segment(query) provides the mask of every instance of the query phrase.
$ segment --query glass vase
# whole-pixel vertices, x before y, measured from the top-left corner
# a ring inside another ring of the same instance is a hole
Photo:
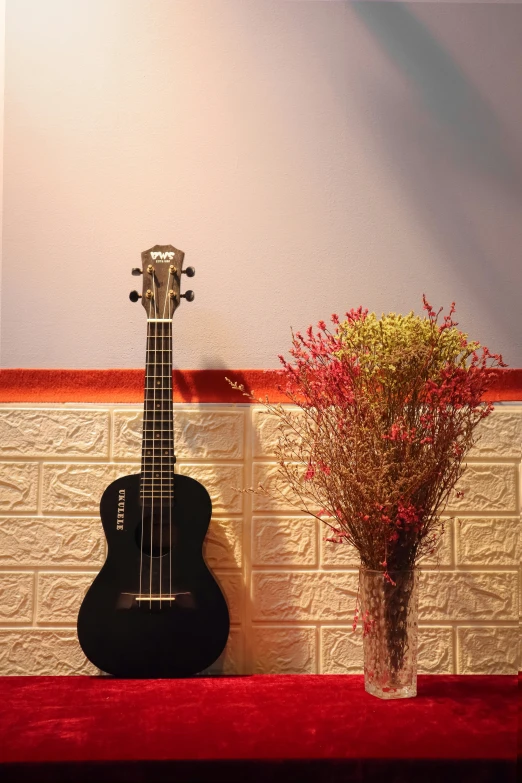
[[[360,605],[363,635],[365,691],[382,699],[393,699],[413,697],[417,692],[418,577],[418,569],[385,572],[360,568]]]

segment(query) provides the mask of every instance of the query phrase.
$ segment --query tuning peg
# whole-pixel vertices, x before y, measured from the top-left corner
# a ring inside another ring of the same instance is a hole
[[[139,298],[142,298],[140,294],[135,290],[133,291],[131,291],[129,295],[129,299],[133,302],[137,302]]]
[[[132,275],[137,276],[138,276],[144,273],[143,272],[141,268],[137,267],[132,269]]]
[[[195,296],[193,290],[189,290],[185,292],[186,293],[180,295],[180,298],[185,298],[188,302],[192,302],[194,300]]]
[[[195,273],[195,268],[193,267],[187,267],[182,273],[187,275],[187,277],[194,277]]]

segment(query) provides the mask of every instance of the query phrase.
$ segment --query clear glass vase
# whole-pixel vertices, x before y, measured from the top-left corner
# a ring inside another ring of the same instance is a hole
[[[382,699],[393,699],[413,697],[417,692],[418,576],[418,569],[385,572],[360,568],[360,606],[363,634],[365,691]]]

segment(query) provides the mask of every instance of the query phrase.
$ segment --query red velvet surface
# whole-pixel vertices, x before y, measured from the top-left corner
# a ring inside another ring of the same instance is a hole
[[[353,759],[494,760],[515,762],[517,739],[517,678],[506,676],[420,676],[418,698],[385,702],[365,694],[360,676],[263,676],[201,678],[181,680],[123,680],[81,677],[10,677],[0,679],[0,763],[9,762],[258,759]]]

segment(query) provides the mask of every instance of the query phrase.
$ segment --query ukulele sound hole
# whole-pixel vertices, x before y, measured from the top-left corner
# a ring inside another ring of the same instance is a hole
[[[162,507],[160,506],[153,509],[146,507],[142,509],[142,519],[136,529],[136,543],[141,550],[143,530],[143,553],[149,556],[156,557],[161,557],[166,555],[175,544],[176,538],[176,531],[172,517],[172,511],[168,506]]]

